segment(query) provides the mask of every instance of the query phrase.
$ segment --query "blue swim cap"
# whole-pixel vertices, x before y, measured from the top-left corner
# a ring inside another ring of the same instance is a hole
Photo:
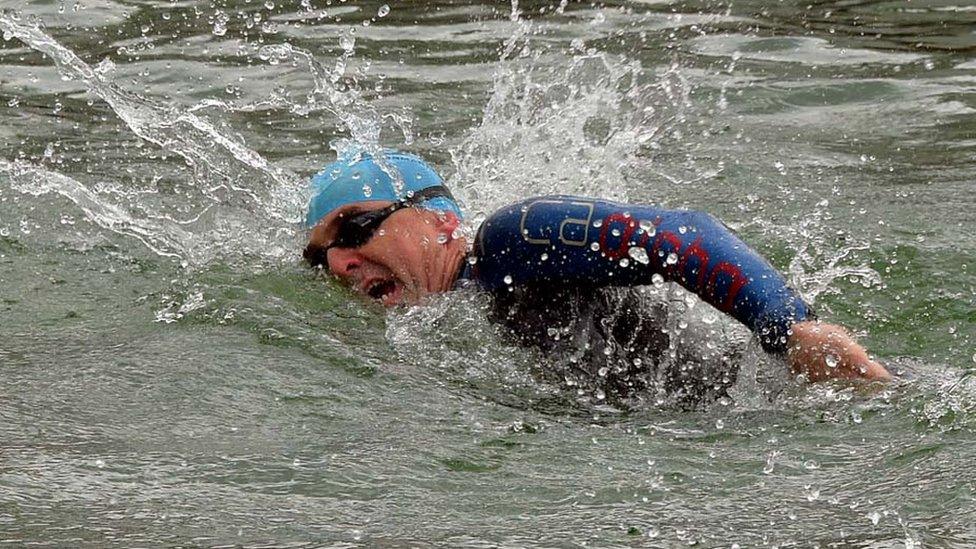
[[[408,198],[412,193],[431,187],[444,185],[443,180],[427,163],[417,156],[392,150],[382,152],[387,165],[397,170],[402,180],[402,188],[398,193],[393,178],[380,167],[370,154],[361,152],[347,156],[329,164],[311,180],[312,197],[309,203],[306,226],[310,228],[335,209],[353,203],[375,200],[399,201]],[[455,201],[446,197],[434,197],[421,202],[420,206],[429,209],[454,212],[460,219],[463,215]]]

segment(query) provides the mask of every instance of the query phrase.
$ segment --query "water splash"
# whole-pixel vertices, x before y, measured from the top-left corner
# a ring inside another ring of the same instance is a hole
[[[50,193],[57,193],[69,199],[83,211],[87,218],[103,228],[118,234],[135,238],[158,255],[166,257],[184,257],[187,253],[187,245],[195,240],[194,235],[168,219],[136,218],[130,215],[124,208],[108,202],[78,181],[64,175],[41,168],[22,160],[11,163],[0,159],[0,172],[10,178],[13,188],[23,193],[38,196]]]
[[[196,215],[190,221],[176,221],[166,211],[185,212],[187,197],[181,196],[176,202],[159,204],[113,203],[72,178],[20,163],[5,163],[4,172],[17,175],[21,192],[40,194],[56,191],[81,206],[95,224],[115,232],[136,237],[159,255],[178,255],[191,265],[201,265],[223,252],[254,253],[261,257],[292,258],[308,192],[299,176],[276,166],[245,145],[242,139],[205,117],[201,111],[214,106],[223,112],[252,111],[284,107],[300,117],[321,111],[336,118],[340,130],[349,131],[350,138],[333,141],[332,146],[340,155],[355,151],[378,153],[383,117],[363,99],[356,78],[346,76],[347,64],[354,53],[353,29],[343,35],[344,50],[331,70],[324,67],[308,52],[285,43],[254,48],[257,56],[272,64],[286,60],[306,64],[314,82],[303,102],[291,102],[287,93],[273,94],[269,100],[250,105],[237,105],[211,99],[184,110],[155,99],[143,97],[112,82],[114,64],[108,58],[93,67],[44,32],[36,21],[27,22],[14,12],[0,12],[0,26],[6,39],[17,39],[53,60],[63,79],[82,82],[90,94],[105,101],[135,135],[183,159],[193,171]],[[393,115],[391,119],[409,135],[409,117]],[[134,213],[141,210],[160,212],[155,218]],[[385,166],[397,182],[401,178],[394,168]]]
[[[518,4],[514,3],[511,17],[516,26],[511,37],[505,42],[481,123],[467,133],[460,144],[451,151],[455,172],[450,185],[472,211],[470,218],[475,224],[499,206],[532,195],[556,193],[589,195],[622,200],[629,199],[627,179],[635,166],[653,164],[648,153],[660,147],[659,143],[670,130],[683,122],[690,86],[675,63],[661,73],[645,70],[638,61],[596,50],[577,38],[565,51],[553,50],[550,45],[537,46],[533,39],[545,33],[518,17]]]
[[[857,282],[866,288],[882,286],[882,279],[877,271],[865,264],[853,264],[847,263],[857,252],[869,250],[869,244],[855,241],[836,249],[828,245],[823,236],[825,209],[828,205],[827,201],[821,201],[816,209],[791,227],[780,227],[776,229],[786,234],[796,251],[796,255],[792,258],[788,267],[789,278],[791,283],[809,304],[814,304],[819,295],[840,292],[833,284],[838,279],[846,279]]]
[[[197,171],[201,179],[211,181],[220,180],[231,189],[250,198],[255,209],[268,216],[287,222],[295,222],[300,219],[300,209],[303,202],[295,199],[301,196],[297,176],[272,165],[259,154],[219,131],[209,121],[190,112],[181,112],[173,106],[143,97],[122,88],[108,80],[109,72],[102,70],[96,70],[44,32],[35,24],[24,24],[16,14],[4,11],[0,16],[0,30],[53,60],[63,78],[77,80],[83,83],[90,93],[105,101],[136,135],[145,140],[182,157]],[[235,184],[243,176],[249,176],[251,186],[243,187]]]

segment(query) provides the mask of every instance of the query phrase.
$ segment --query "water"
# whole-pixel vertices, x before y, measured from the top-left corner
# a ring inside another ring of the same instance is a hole
[[[699,2],[527,3],[119,2],[18,3],[0,17],[0,417],[0,542],[5,545],[94,546],[751,546],[968,547],[976,543],[976,445],[976,240],[971,232],[976,220],[976,12],[964,2]],[[903,381],[884,388],[795,385],[732,326],[698,307],[675,323],[722,334],[699,341],[741,346],[747,358],[732,400],[689,412],[651,401],[625,408],[537,375],[540,357],[508,344],[484,317],[485,301],[477,295],[440,296],[424,307],[386,313],[300,265],[302,180],[351,144],[403,147],[428,156],[440,167],[476,222],[495,207],[530,193],[568,192],[705,209],[721,217],[782,268],[825,317],[851,327],[880,359],[903,374]]]

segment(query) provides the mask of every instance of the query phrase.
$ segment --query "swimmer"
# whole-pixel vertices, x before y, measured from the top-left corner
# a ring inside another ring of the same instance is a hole
[[[767,353],[783,357],[793,372],[813,382],[831,379],[890,380],[892,375],[869,355],[844,328],[818,320],[810,306],[788,285],[782,275],[723,224],[706,213],[562,195],[531,198],[498,210],[481,225],[472,244],[459,232],[463,212],[436,172],[421,157],[387,150],[384,164],[400,172],[399,186],[369,154],[362,153],[335,161],[314,177],[306,224],[312,230],[303,255],[310,265],[323,268],[357,292],[384,305],[415,304],[427,295],[469,287],[491,294],[497,319],[508,324],[523,342],[551,348],[551,327],[588,326],[605,341],[646,355],[667,348],[667,338],[659,327],[636,334],[645,319],[655,315],[637,302],[608,298],[623,289],[674,282],[749,328]],[[620,316],[622,310],[631,316],[611,326],[586,316]],[[622,379],[632,388],[636,374],[630,366]]]

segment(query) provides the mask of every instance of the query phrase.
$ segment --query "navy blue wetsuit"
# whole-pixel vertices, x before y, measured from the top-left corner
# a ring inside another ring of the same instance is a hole
[[[548,196],[528,199],[495,212],[479,229],[473,252],[476,261],[467,275],[509,307],[520,305],[514,301],[533,299],[539,307],[565,308],[568,300],[583,298],[600,288],[651,284],[654,274],[683,286],[714,307],[734,317],[756,334],[765,350],[772,353],[784,353],[789,328],[793,323],[814,317],[810,308],[787,284],[783,276],[725,226],[707,213],[683,210],[668,210],[651,206],[623,204],[572,196]],[[523,315],[519,323],[532,322]],[[519,297],[505,297],[510,291]]]

